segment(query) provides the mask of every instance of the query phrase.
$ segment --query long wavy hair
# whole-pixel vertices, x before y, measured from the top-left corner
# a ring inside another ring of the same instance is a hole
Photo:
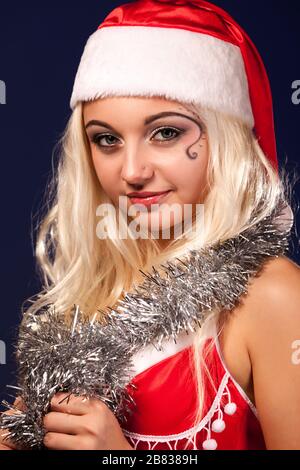
[[[134,283],[142,281],[140,270],[147,271],[171,259],[185,254],[192,246],[202,248],[238,235],[241,231],[249,227],[252,214],[257,213],[257,222],[269,214],[282,197],[290,203],[282,176],[275,170],[262,150],[252,130],[238,119],[194,104],[195,110],[206,127],[209,146],[209,158],[207,170],[207,193],[204,201],[205,213],[205,225],[198,230],[193,225],[162,250],[154,238],[139,239],[129,236],[126,240],[118,237],[118,224],[127,223],[123,219],[116,221],[113,217],[109,220],[107,238],[99,239],[96,235],[96,209],[101,204],[110,203],[99,182],[92,161],[90,148],[83,122],[83,106],[80,102],[72,113],[55,149],[54,156],[58,157],[54,165],[53,175],[47,184],[44,200],[36,216],[37,220],[33,228],[36,235],[35,250],[37,271],[42,283],[42,291],[22,303],[22,314],[34,313],[51,304],[68,319],[74,304],[78,304],[89,318],[98,312],[98,320],[103,321],[103,313],[99,312],[109,306],[113,307],[125,292],[129,292]],[[208,333],[208,326],[212,320],[221,325],[222,312],[210,312],[204,325],[198,329],[193,345],[191,367],[196,380],[198,400],[195,424],[201,419],[204,405],[204,373],[210,377],[209,366],[204,360],[203,345]]]

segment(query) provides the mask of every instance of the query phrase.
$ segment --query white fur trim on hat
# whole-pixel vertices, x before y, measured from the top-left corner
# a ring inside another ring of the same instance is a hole
[[[84,49],[75,79],[70,105],[73,110],[78,101],[87,101],[109,96],[163,96],[167,99],[203,105],[240,118],[253,128],[254,121],[249,94],[248,83],[243,59],[239,47],[209,35],[176,28],[133,26],[111,26],[100,28],[89,37]]]

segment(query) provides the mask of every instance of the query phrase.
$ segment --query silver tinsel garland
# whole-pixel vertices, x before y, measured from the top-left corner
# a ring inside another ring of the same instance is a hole
[[[200,250],[191,250],[185,257],[162,264],[163,276],[152,266],[152,273],[142,273],[145,278],[142,284],[134,287],[134,291],[125,295],[123,299],[118,301],[116,308],[103,312],[106,316],[105,324],[85,319],[78,306],[74,305],[71,328],[52,305],[40,311],[41,315],[26,315],[21,325],[16,351],[19,369],[17,395],[22,397],[27,411],[19,411],[7,402],[2,402],[8,409],[15,410],[14,414],[1,414],[0,427],[9,431],[7,437],[27,449],[43,448],[44,429],[43,418],[49,409],[51,399],[58,391],[103,400],[121,421],[134,404],[129,392],[132,367],[131,356],[149,344],[161,349],[163,340],[172,338],[176,342],[177,335],[184,329],[187,334],[201,326],[211,311],[231,310],[237,305],[242,295],[246,293],[250,278],[258,274],[264,262],[269,258],[284,254],[289,245],[290,227],[279,225],[279,217],[285,209],[285,202],[281,200],[271,214],[233,238]]]

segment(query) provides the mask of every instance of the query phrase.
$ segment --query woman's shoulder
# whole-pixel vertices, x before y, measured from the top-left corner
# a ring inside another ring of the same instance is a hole
[[[290,259],[283,256],[267,261],[260,274],[251,283],[245,303],[240,309],[240,314],[237,318],[244,343],[250,359],[255,393],[255,400],[268,448],[298,448],[300,444],[300,426],[298,418],[300,411],[300,366],[296,367],[293,357],[295,353],[295,347],[300,344],[300,267]],[[291,434],[290,429],[297,433],[297,437]]]
[[[253,283],[257,295],[263,292],[267,295],[273,294],[270,300],[275,297],[276,299],[281,294],[283,297],[288,291],[292,291],[294,287],[299,287],[300,277],[300,266],[286,256],[277,256],[279,257],[271,258],[265,262],[257,278],[254,278]]]
[[[240,323],[252,322],[270,319],[270,317],[285,311],[290,307],[299,306],[300,296],[300,266],[285,256],[281,256],[272,258],[265,262],[257,275],[250,280],[247,290],[247,294],[241,297],[239,305],[231,312],[232,316]]]
[[[239,305],[229,312],[224,311],[220,319],[220,325],[222,329],[220,335],[220,343],[225,361],[232,374],[252,400],[254,402],[253,374],[254,366],[264,364],[263,358],[272,365],[272,350],[285,348],[285,360],[291,352],[295,333],[300,340],[300,267],[291,260],[284,256],[274,258],[271,258],[265,263],[258,276],[254,277],[249,284],[247,294],[243,296]]]
[[[280,256],[275,258],[270,258],[263,266],[258,275],[249,282],[247,294],[242,297],[239,305],[228,315],[227,328],[236,330],[241,340],[250,348],[255,339],[261,337],[265,339],[270,338],[271,333],[275,334],[274,339],[282,333],[282,328],[288,329],[292,332],[294,327],[298,326],[298,336],[300,336],[300,267],[290,259],[284,256]]]
[[[280,256],[271,259],[266,262],[257,276],[253,278],[249,284],[248,293],[243,304],[244,310],[244,315],[241,315],[241,320],[246,323],[245,332],[250,331],[251,327],[256,328],[265,324],[268,328],[272,328],[270,321],[276,326],[276,321],[285,323],[285,325],[295,320],[300,319],[300,267],[290,259],[284,256]]]

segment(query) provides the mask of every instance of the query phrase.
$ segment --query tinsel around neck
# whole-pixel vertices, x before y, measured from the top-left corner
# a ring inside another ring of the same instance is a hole
[[[134,292],[127,293],[114,309],[105,310],[106,322],[104,326],[95,321],[84,320],[78,305],[74,305],[73,322],[71,329],[52,305],[43,310],[41,315],[27,315],[21,325],[17,347],[17,356],[19,368],[18,391],[28,410],[15,415],[2,415],[0,425],[10,429],[10,438],[26,448],[42,448],[44,433],[42,422],[43,416],[47,413],[52,396],[59,391],[67,391],[74,394],[102,399],[121,421],[132,408],[128,406],[134,404],[127,388],[132,376],[131,356],[151,343],[160,350],[163,340],[173,338],[175,342],[178,334],[184,330],[188,333],[197,329],[213,311],[231,310],[237,305],[242,295],[247,293],[250,278],[257,275],[266,259],[284,254],[289,245],[290,225],[281,224],[279,218],[286,206],[281,199],[272,213],[235,237],[201,250],[191,250],[184,258],[177,258],[162,265],[163,276],[153,267],[151,273],[144,273],[144,282],[134,288]],[[14,407],[5,402],[8,408]]]

